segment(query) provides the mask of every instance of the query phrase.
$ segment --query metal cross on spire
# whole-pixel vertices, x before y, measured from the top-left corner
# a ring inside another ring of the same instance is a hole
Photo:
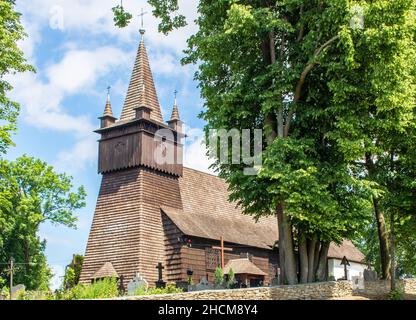
[[[148,12],[144,12],[143,7],[141,10],[141,14],[137,15],[140,17],[141,17],[141,26],[140,33],[142,36],[143,37],[145,33],[144,24],[144,17],[147,13]]]
[[[178,92],[175,88],[174,95],[174,105],[177,105],[177,96]]]
[[[107,89],[107,101],[110,101],[110,98],[111,86],[108,86]]]

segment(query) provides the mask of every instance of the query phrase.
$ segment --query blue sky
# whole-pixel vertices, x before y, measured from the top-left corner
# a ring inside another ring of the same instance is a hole
[[[73,175],[75,186],[84,185],[88,193],[87,207],[77,212],[79,219],[77,230],[46,224],[42,226],[39,235],[47,241],[46,257],[56,274],[53,280],[53,288],[58,287],[65,265],[69,263],[73,253],[84,254],[101,178],[97,173],[97,135],[92,132],[99,126],[98,118],[104,110],[107,86],[112,86],[111,97],[114,112],[116,116],[120,115],[140,37],[138,31],[140,24],[138,15],[142,8],[150,13],[151,9],[145,0],[125,0],[124,5],[128,10],[137,14],[129,27],[121,30],[114,27],[111,8],[120,2],[116,0],[17,0],[17,6],[29,37],[20,44],[30,63],[36,67],[37,74],[28,73],[13,76],[10,80],[15,87],[11,97],[21,104],[18,134],[13,138],[17,146],[10,149],[8,158],[13,159],[21,155],[26,154],[39,158],[55,166],[56,170]],[[179,91],[178,100],[181,116],[186,125],[188,137],[185,150],[185,165],[205,171],[209,165],[202,142],[202,130],[204,123],[197,117],[203,106],[194,78],[195,66],[180,66],[182,50],[186,48],[186,40],[196,29],[193,21],[196,17],[196,1],[182,0],[180,5],[189,23],[188,27],[166,36],[157,33],[157,20],[149,14],[145,16],[146,35],[145,40],[164,118],[168,118],[172,109],[174,89]]]

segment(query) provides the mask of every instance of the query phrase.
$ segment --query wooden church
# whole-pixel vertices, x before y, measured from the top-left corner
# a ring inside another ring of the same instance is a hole
[[[191,276],[195,284],[205,277],[213,283],[215,269],[221,265],[226,272],[232,269],[240,283],[248,286],[267,285],[275,281],[279,268],[277,241],[278,237],[277,219],[272,217],[262,219],[257,223],[250,217],[242,214],[235,204],[228,201],[227,184],[218,177],[182,166],[183,146],[181,142],[184,137],[176,99],[170,120],[164,123],[143,38],[143,30],[123,110],[119,120],[114,117],[109,98],[101,119],[101,128],[96,131],[101,137],[99,141],[99,172],[103,177],[85,255],[80,282],[87,283],[107,277],[118,277],[125,287],[138,273],[153,287],[162,273],[163,281],[184,284]],[[338,255],[347,256],[352,261],[362,260],[363,256],[351,243],[346,242],[342,247],[329,251]],[[159,161],[155,155],[161,148],[169,148],[174,156],[174,162]],[[165,136],[159,132],[172,132]]]

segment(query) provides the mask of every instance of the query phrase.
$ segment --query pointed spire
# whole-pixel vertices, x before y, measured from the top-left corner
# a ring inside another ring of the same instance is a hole
[[[110,92],[111,88],[110,85],[107,89],[107,99],[105,108],[103,116],[106,117],[104,116],[114,117],[111,104],[110,97]]]
[[[150,66],[146,48],[143,39],[142,39],[139,46],[135,63],[132,74],[131,79],[121,117],[121,120],[135,119],[135,108],[142,106],[145,106],[151,109],[151,119],[159,122],[163,122],[163,119],[159,102]]]
[[[170,120],[171,121],[180,121],[179,109],[177,103],[177,95],[178,91],[176,89],[174,93],[175,95],[174,104],[172,114]]]

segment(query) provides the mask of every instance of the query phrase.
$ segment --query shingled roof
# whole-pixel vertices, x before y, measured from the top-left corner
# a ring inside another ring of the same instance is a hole
[[[238,259],[230,260],[227,264],[224,269],[224,274],[229,274],[230,271],[233,270],[234,274],[238,275],[239,274],[245,274],[262,276],[266,276],[266,273],[264,272],[260,269],[247,258],[241,258],[243,259]]]
[[[363,253],[356,248],[352,242],[348,240],[344,240],[341,245],[332,244],[330,247],[328,254],[328,257],[337,259],[342,260],[344,256],[346,256],[348,260],[353,262],[364,263],[365,261],[365,257]]]
[[[159,102],[148,57],[146,48],[143,39],[142,39],[139,46],[130,82],[123,110],[120,118],[121,122],[135,118],[135,108],[141,106],[145,106],[151,109],[151,119],[162,123],[163,119]]]
[[[183,210],[162,206],[161,209],[184,234],[191,236],[217,240],[223,236],[226,242],[266,249],[271,249],[275,244],[278,239],[278,233],[277,218],[273,217],[266,217],[262,218],[257,222],[250,216],[244,215],[240,209],[236,207],[236,203],[229,203],[228,198],[229,194],[226,182],[219,177],[184,167],[183,176],[179,181]],[[359,262],[363,261],[364,256],[351,242],[346,240],[339,246],[332,244],[329,253],[329,258],[337,258],[345,256],[351,261]]]
[[[114,278],[119,278],[119,276],[117,272],[113,266],[112,263],[108,262],[107,262],[90,278],[95,279]]]

